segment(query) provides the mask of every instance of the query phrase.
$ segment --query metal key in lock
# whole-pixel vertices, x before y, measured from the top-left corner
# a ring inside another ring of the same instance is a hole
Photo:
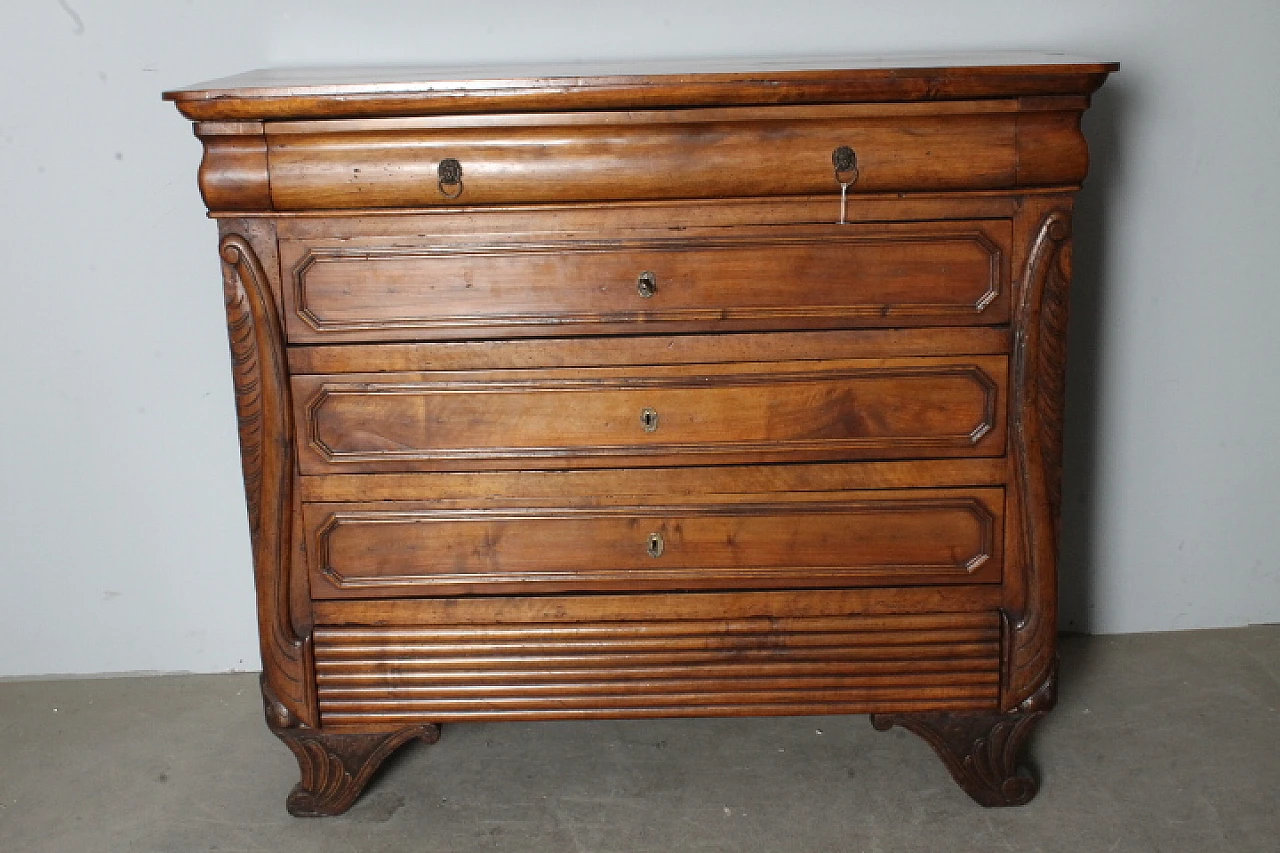
[[[856,182],[859,176],[855,152],[848,146],[840,146],[832,151],[832,160],[836,181],[840,186],[841,193],[840,200],[840,213],[836,224],[846,224],[847,193],[848,188]]]

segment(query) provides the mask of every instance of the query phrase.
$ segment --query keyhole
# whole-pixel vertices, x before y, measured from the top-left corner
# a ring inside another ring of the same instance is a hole
[[[655,409],[649,408],[645,408],[641,414],[641,422],[645,432],[654,432],[658,429],[659,416]]]
[[[650,271],[644,271],[637,278],[637,290],[640,296],[646,298],[651,298],[656,292],[656,275]]]
[[[648,538],[646,550],[650,557],[656,558],[662,555],[664,548],[664,540],[660,533],[655,532],[650,534]]]

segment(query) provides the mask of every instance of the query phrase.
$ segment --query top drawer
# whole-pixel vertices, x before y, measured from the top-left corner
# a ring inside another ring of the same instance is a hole
[[[268,123],[265,127],[271,199],[276,210],[425,207],[429,206],[805,195],[838,192],[832,154],[842,146],[852,150],[857,166],[856,192],[940,191],[1010,189],[1022,181],[1018,144],[1019,115],[1014,101],[940,104],[841,105],[805,107],[439,117]],[[1065,127],[1060,153],[1076,146],[1074,128]]]

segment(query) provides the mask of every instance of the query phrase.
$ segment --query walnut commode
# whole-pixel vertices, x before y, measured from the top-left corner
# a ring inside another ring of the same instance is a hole
[[[1072,196],[1087,172],[1079,116],[1114,65],[1051,55],[1012,54],[863,62],[829,60],[612,69],[339,69],[253,73],[168,93],[204,143],[200,190],[217,220],[256,576],[267,723],[298,757],[302,776],[287,805],[298,816],[347,810],[384,758],[408,739],[437,740],[440,724],[473,720],[870,713],[878,729],[900,724],[929,740],[963,788],[984,806],[1026,803],[1037,785],[1017,764],[1021,744],[1054,701],[1056,574]]]

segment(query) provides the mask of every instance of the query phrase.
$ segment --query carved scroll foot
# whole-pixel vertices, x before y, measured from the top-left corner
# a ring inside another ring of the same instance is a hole
[[[1051,674],[1041,688],[1014,711],[1002,714],[955,714],[951,713],[883,714],[871,715],[875,729],[886,731],[896,725],[913,732],[930,744],[946,765],[954,779],[969,796],[984,807],[1021,806],[1035,797],[1039,783],[1018,761],[1022,748],[1038,721],[1052,708],[1056,698],[1055,674]]]
[[[363,791],[374,773],[386,758],[407,741],[416,738],[433,744],[439,739],[439,727],[434,724],[414,727],[387,734],[329,734],[303,728],[275,732],[297,757],[302,778],[287,798],[286,805],[290,814],[300,817],[333,816],[347,811]]]
[[[286,809],[297,818],[340,815],[352,806],[382,763],[402,745],[415,738],[429,744],[435,744],[440,738],[440,726],[431,724],[410,727],[389,733],[363,734],[340,734],[326,733],[301,725],[274,696],[264,681],[263,687],[264,705],[268,726],[293,752],[299,764],[301,779],[287,798]]]

